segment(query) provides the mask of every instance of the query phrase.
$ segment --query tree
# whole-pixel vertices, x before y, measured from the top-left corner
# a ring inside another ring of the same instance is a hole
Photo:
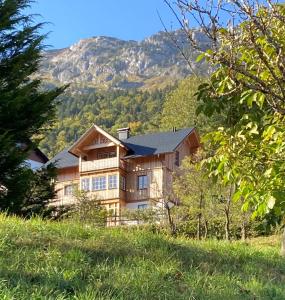
[[[70,209],[69,215],[74,219],[81,223],[88,225],[97,226],[105,226],[107,221],[107,217],[111,217],[107,211],[98,199],[94,196],[90,196],[84,191],[76,191],[75,193],[76,201],[74,205]]]
[[[55,182],[57,175],[57,170],[54,164],[50,164],[45,167],[39,169],[35,171],[31,170],[32,169],[27,170],[27,174],[29,170],[28,188],[25,187],[26,193],[24,196],[24,201],[23,201],[20,214],[24,217],[30,217],[34,215],[40,215],[43,217],[51,217],[56,207],[49,205],[51,200],[55,198]]]
[[[41,89],[41,81],[35,74],[38,69],[44,47],[43,42],[45,37],[38,32],[44,24],[33,24],[33,16],[25,15],[24,12],[31,2],[30,0],[0,0],[0,117],[0,185],[6,189],[6,193],[0,193],[1,201],[0,208],[4,208],[12,212],[18,212],[21,207],[28,185],[28,176],[24,176],[28,172],[23,163],[30,151],[38,142],[36,136],[43,132],[43,128],[48,128],[53,119],[57,102],[56,98],[65,88],[57,88],[49,91]],[[31,139],[35,140],[32,144]]]
[[[179,200],[179,204],[176,208],[179,220],[188,222],[194,220],[196,223],[196,235],[197,239],[201,239],[202,235],[206,238],[208,234],[209,227],[213,228],[215,222],[222,225],[224,229],[220,228],[216,234],[216,237],[223,237],[229,241],[231,237],[231,232],[238,236],[238,227],[244,230],[243,236],[245,239],[246,229],[243,225],[249,219],[245,217],[240,218],[241,203],[234,203],[232,198],[233,192],[233,185],[225,186],[219,181],[209,178],[207,168],[203,163],[207,154],[201,150],[191,157],[186,157],[182,162],[182,164],[175,176],[174,185],[174,191],[176,196]],[[232,230],[231,226],[235,226],[235,230]]]
[[[198,87],[202,80],[194,77],[189,77],[180,81],[178,84],[177,88],[167,94],[165,101],[163,105],[161,121],[161,128],[168,130],[174,127],[181,128],[191,127],[197,123],[197,119],[196,112],[198,103],[195,95]]]
[[[206,59],[215,69],[209,81],[199,86],[198,99],[202,102],[198,110],[210,117],[215,113],[221,114],[221,118],[215,129],[206,137],[208,145],[213,151],[213,155],[205,162],[211,175],[221,178],[225,184],[234,184],[236,188],[233,199],[243,201],[243,211],[251,207],[255,210],[252,216],[261,216],[273,210],[277,214],[284,216],[285,206],[284,172],[285,136],[285,50],[284,46],[285,28],[285,6],[274,1],[243,1],[239,0],[229,1],[205,1],[207,2],[176,0],[180,14],[176,14],[192,45],[197,47],[191,33],[188,16],[198,22],[206,37],[211,41],[212,47],[200,55],[198,59]]]
[[[180,219],[187,220],[192,217],[196,220],[197,226],[196,235],[197,239],[201,239],[202,233],[202,221],[204,224],[204,236],[207,237],[208,222],[206,210],[210,208],[210,199],[214,191],[213,189],[214,185],[212,180],[208,178],[204,168],[199,163],[203,158],[203,153],[198,151],[194,156],[185,158],[175,177],[173,186],[175,194],[179,200],[179,205],[177,208]]]

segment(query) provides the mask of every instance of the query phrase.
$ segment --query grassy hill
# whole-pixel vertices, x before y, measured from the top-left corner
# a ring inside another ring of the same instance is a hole
[[[279,242],[277,237],[261,238],[253,240],[246,244],[238,242],[205,241],[201,242],[180,238],[176,239],[138,229],[100,229],[84,228],[73,223],[55,223],[42,221],[38,219],[26,221],[16,218],[9,218],[0,214],[0,299],[141,299],[241,299],[285,299],[285,261],[278,256]]]

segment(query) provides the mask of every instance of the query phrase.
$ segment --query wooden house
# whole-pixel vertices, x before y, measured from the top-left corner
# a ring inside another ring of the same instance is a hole
[[[150,206],[154,199],[156,203],[163,203],[163,197],[172,188],[172,174],[179,166],[183,158],[195,152],[200,145],[198,134],[195,128],[191,128],[141,135],[131,136],[129,128],[118,129],[118,137],[114,137],[98,126],[94,125],[85,132],[70,148],[59,153],[49,162],[57,163],[58,175],[56,186],[57,194],[56,205],[72,204],[75,200],[74,193],[75,188],[86,191],[89,195],[94,195],[107,209],[112,211],[115,215],[120,215],[121,208],[142,209]]]

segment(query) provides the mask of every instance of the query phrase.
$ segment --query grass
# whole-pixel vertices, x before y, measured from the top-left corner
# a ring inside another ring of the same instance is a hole
[[[0,299],[129,299],[224,299],[285,299],[285,260],[279,257],[279,242],[277,237],[258,238],[246,244],[235,242],[230,243],[211,240],[202,242],[180,238],[175,239],[142,230],[116,228],[112,229],[89,229],[73,223],[59,223],[43,221],[36,219],[27,221],[0,215]]]

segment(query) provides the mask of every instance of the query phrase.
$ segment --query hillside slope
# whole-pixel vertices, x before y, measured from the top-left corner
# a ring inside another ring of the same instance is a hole
[[[0,215],[0,299],[132,299],[212,299],[285,299],[285,261],[278,257],[278,247],[276,239],[265,238],[259,239],[247,245],[236,242],[230,243],[214,241],[201,242],[183,239],[175,239],[141,230],[129,229],[87,229],[72,223],[54,223],[37,220],[25,221]]]
[[[184,32],[178,30],[170,33],[160,32],[141,41],[126,41],[111,37],[99,36],[81,40],[77,43],[68,48],[50,51],[45,52],[40,74],[45,78],[45,81],[55,84],[61,84],[70,83],[75,90],[82,89],[86,87],[115,88],[123,89],[138,88],[148,88],[162,86],[169,84],[176,80],[183,78],[193,73],[173,41],[175,41],[183,51],[188,58],[197,74],[207,74],[207,66],[203,63],[195,63],[198,53],[190,47]],[[209,45],[208,41],[200,31],[196,30],[193,35],[199,46],[204,49],[208,49]]]

